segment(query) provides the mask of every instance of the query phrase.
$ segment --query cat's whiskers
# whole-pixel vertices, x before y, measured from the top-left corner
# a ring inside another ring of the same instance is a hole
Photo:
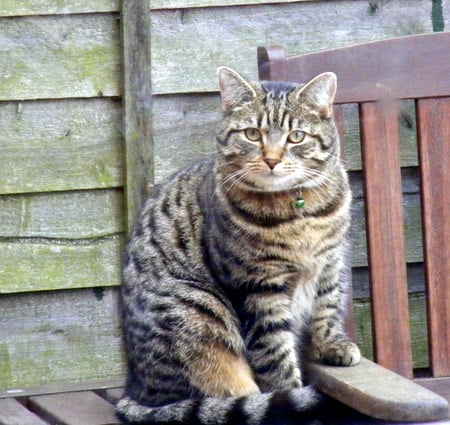
[[[319,186],[323,186],[324,183],[327,187],[331,187],[335,185],[335,180],[327,174],[322,171],[314,169],[308,168],[304,170],[304,173],[308,179],[321,179],[322,181]]]
[[[322,198],[326,198],[330,191],[334,192],[336,183],[335,180],[326,174],[319,170],[311,169],[305,169],[303,176],[306,176],[307,179],[321,179],[320,183],[314,186],[307,187],[308,189],[317,194]]]
[[[310,188],[311,191],[313,192],[323,200],[325,200],[330,197],[330,193],[335,193],[336,189],[336,182],[330,179],[326,179],[323,181],[318,185]]]
[[[222,186],[223,186],[235,178],[237,178],[241,176],[245,171],[246,170],[240,169],[230,174],[225,176],[224,178],[219,181],[219,185]]]
[[[225,193],[228,193],[234,186],[242,181],[247,175],[251,173],[251,170],[241,170],[244,172],[239,176],[238,176],[234,182],[229,186]]]

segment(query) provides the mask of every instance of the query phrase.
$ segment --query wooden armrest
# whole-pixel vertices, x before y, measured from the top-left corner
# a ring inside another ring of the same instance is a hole
[[[336,367],[313,363],[308,364],[306,373],[310,384],[314,385],[319,391],[349,406],[359,412],[375,418],[392,421],[420,422],[441,420],[449,417],[449,405],[445,399],[431,391],[389,370],[362,357],[360,364],[353,367]]]

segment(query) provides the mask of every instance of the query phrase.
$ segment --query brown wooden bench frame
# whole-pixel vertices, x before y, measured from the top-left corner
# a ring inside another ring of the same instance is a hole
[[[450,138],[450,33],[437,33],[396,38],[287,58],[282,46],[258,47],[259,79],[264,80],[281,80],[304,83],[323,72],[333,71],[338,77],[338,89],[335,101],[335,116],[341,133],[344,126],[341,104],[354,103],[359,104],[366,215],[366,222],[375,359],[380,364],[408,378],[413,378],[408,299],[398,121],[399,99],[415,99],[417,108],[419,159],[421,189],[430,361],[431,376],[437,379],[424,382],[450,399]],[[405,393],[397,399],[385,398],[388,382],[396,377],[364,359],[363,365],[345,370],[338,370],[315,365],[316,384],[324,391],[367,414],[394,420],[425,420],[438,419],[449,414],[441,400],[436,399],[436,413],[424,411],[434,403],[424,394],[417,397],[420,390],[408,381],[399,379],[405,386]],[[403,404],[397,413],[389,410],[388,402]],[[401,411],[411,407],[411,417],[401,417]],[[417,410],[417,399],[422,397],[423,407]],[[368,391],[373,401],[366,404]],[[362,373],[370,378],[361,382]],[[420,417],[416,416],[418,411],[424,414]]]

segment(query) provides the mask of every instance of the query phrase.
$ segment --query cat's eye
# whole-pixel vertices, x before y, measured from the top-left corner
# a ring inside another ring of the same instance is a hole
[[[255,128],[249,128],[245,130],[245,135],[247,139],[254,142],[262,140],[262,135],[261,131]]]
[[[288,141],[292,143],[299,143],[303,141],[305,137],[305,133],[299,130],[295,130],[291,132],[290,132],[288,136]]]

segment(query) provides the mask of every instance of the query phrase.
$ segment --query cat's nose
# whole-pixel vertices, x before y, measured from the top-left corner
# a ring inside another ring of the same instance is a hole
[[[279,159],[273,158],[264,158],[264,162],[268,165],[271,170],[273,170],[276,165],[281,162]]]

